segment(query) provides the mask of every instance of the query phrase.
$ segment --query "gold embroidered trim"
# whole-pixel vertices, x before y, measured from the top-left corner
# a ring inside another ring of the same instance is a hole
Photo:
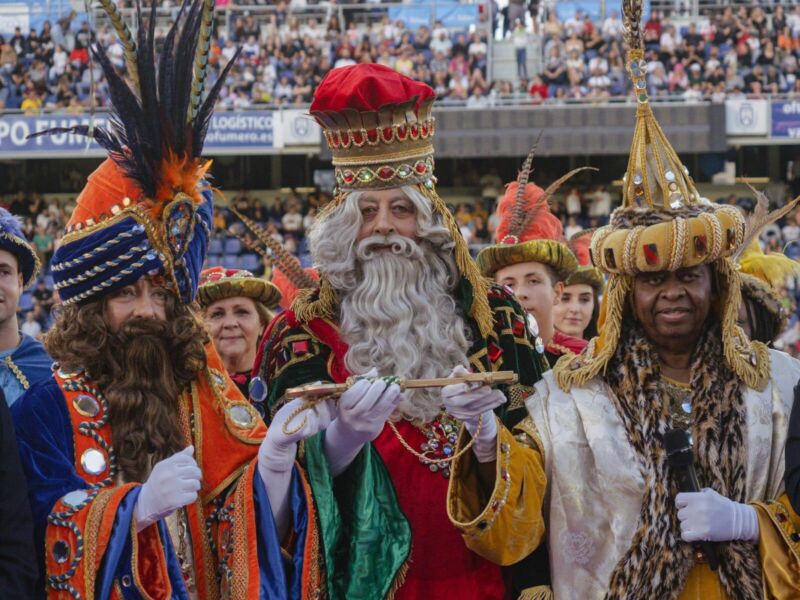
[[[11,355],[7,355],[4,360],[6,364],[9,368],[12,373],[22,386],[24,390],[28,389],[30,385],[28,380],[24,374],[21,370],[13,361]]]

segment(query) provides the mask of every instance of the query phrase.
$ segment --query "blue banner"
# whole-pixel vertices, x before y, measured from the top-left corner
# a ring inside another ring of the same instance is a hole
[[[66,128],[81,124],[90,124],[88,115],[44,114],[40,115],[3,115],[0,119],[0,157],[32,158],[65,155],[103,156],[104,152],[96,143],[81,136],[66,133],[29,138],[31,134],[54,128]],[[204,154],[220,154],[244,152],[252,154],[268,153],[277,146],[275,136],[277,112],[269,111],[242,111],[238,112],[218,112],[213,115],[206,139]],[[105,127],[109,123],[105,114],[95,115],[94,125]]]
[[[771,133],[772,137],[800,138],[800,100],[776,101],[772,101],[771,112]]]

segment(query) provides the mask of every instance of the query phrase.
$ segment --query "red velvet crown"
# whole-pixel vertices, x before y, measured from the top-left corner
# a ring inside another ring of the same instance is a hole
[[[323,128],[328,147],[331,151],[337,184],[343,190],[386,188],[418,183],[432,185],[434,118],[430,115],[435,94],[429,85],[412,80],[383,65],[371,64],[359,64],[335,69],[329,72],[316,90],[310,112]]]

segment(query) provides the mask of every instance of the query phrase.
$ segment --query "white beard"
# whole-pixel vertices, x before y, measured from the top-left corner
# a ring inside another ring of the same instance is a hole
[[[451,293],[460,276],[448,249],[438,251],[424,240],[419,244],[410,238],[394,235],[389,237],[375,236],[362,240],[355,249],[354,277],[340,277],[339,281],[348,280],[354,282],[341,291],[341,331],[343,339],[350,347],[344,358],[346,366],[353,374],[362,374],[375,367],[381,376],[394,375],[406,378],[423,378],[446,377],[457,364],[468,365],[467,352],[470,344],[461,310]],[[416,389],[405,391],[394,418],[406,418],[419,423],[429,423],[441,411],[441,394],[439,389]],[[375,251],[374,246],[391,244],[391,250]]]

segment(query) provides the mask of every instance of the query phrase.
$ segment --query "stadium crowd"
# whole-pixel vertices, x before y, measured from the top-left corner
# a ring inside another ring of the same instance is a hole
[[[493,2],[494,31],[512,40],[517,56],[517,79],[487,80],[489,48],[485,33],[448,30],[438,20],[432,27],[406,28],[402,20],[390,21],[385,9],[371,9],[370,24],[358,23],[350,12],[322,11],[317,19],[296,11],[285,1],[278,2],[270,12],[239,13],[220,29],[212,45],[209,63],[217,72],[241,46],[242,51],[220,99],[221,108],[244,109],[257,105],[308,104],[318,83],[331,68],[362,62],[378,62],[433,86],[442,102],[465,102],[468,106],[483,107],[499,97],[529,97],[536,101],[624,96],[628,87],[622,51],[622,23],[616,10],[603,19],[593,20],[579,10],[571,17],[560,21],[555,11],[539,11],[539,0],[513,0],[501,12]],[[644,27],[649,66],[648,82],[650,96],[719,101],[732,94],[800,93],[797,62],[800,55],[800,6],[775,5],[770,12],[758,5],[710,11],[696,24],[678,26],[654,10]],[[118,68],[124,69],[124,53],[108,24],[100,24],[96,38],[85,19],[73,11],[53,23],[46,22],[40,31],[17,32],[0,40],[0,107],[33,112],[48,108],[77,113],[89,106],[93,89],[98,107],[107,104],[107,91],[98,65],[90,59],[89,46],[99,41]],[[528,49],[539,48],[542,53],[540,73],[527,73]],[[340,15],[354,18],[340,23]]]

